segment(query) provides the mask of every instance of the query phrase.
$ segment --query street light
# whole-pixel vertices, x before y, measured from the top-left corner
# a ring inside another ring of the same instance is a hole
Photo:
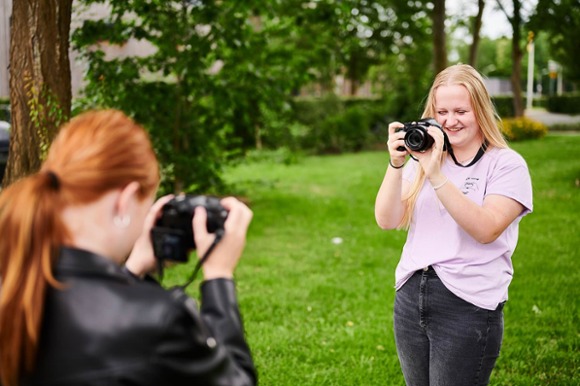
[[[527,92],[526,109],[531,110],[533,103],[533,90],[534,68],[534,33],[531,31],[529,31],[528,36],[528,43],[527,47],[528,55],[528,61],[527,84]]]

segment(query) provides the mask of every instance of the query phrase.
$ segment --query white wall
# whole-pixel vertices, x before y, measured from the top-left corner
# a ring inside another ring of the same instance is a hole
[[[9,33],[10,29],[10,19],[12,8],[12,0],[0,0],[0,98],[9,98],[9,74],[8,70],[10,41]]]

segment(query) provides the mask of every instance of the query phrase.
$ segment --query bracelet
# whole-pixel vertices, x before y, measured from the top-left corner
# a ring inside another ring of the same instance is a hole
[[[436,191],[445,185],[445,184],[450,180],[446,177],[444,181],[440,184],[432,188]]]
[[[389,159],[389,165],[395,169],[400,169],[404,167],[405,165],[405,163],[401,164],[403,165],[397,166],[396,166],[393,164],[391,159]]]

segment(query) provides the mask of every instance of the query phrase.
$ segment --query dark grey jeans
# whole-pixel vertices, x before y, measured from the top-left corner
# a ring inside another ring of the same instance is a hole
[[[447,386],[487,385],[492,371],[500,351],[503,334],[503,303],[494,311],[483,309],[461,299],[448,290],[437,276],[432,268],[426,271],[418,271],[396,293],[394,309],[394,328],[397,351],[407,386]]]

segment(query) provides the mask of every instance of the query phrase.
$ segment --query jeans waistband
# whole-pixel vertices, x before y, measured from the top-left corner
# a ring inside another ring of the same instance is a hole
[[[421,275],[426,274],[431,276],[435,275],[436,277],[436,273],[434,269],[431,265],[430,265],[416,271],[415,272],[416,275]]]

